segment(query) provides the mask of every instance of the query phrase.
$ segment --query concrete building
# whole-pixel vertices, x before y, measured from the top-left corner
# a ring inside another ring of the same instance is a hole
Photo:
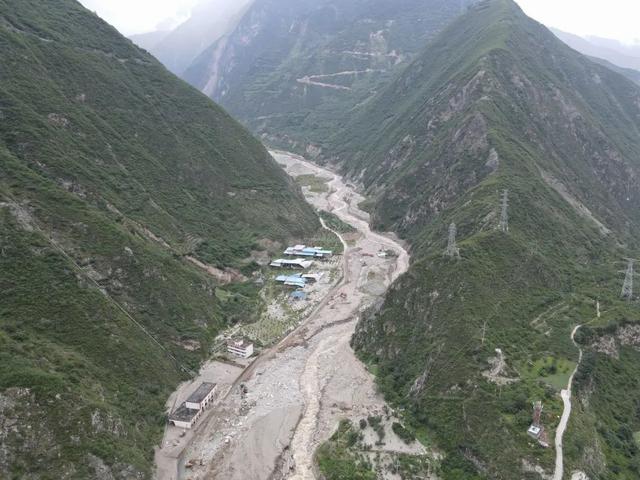
[[[198,409],[190,409],[186,407],[186,403],[182,403],[169,417],[170,423],[177,427],[185,429],[191,429],[195,424],[202,412],[202,410]]]
[[[305,270],[309,268],[313,265],[312,261],[297,259],[278,259],[273,261],[272,261],[270,265],[271,267],[280,268],[301,269]]]
[[[185,429],[192,429],[198,419],[202,414],[207,405],[211,403],[216,387],[216,383],[203,382],[176,410],[169,415],[169,422],[177,427]]]
[[[213,397],[215,391],[216,385],[215,383],[203,382],[189,397],[186,401],[186,407],[190,409],[204,409],[211,401]]]
[[[320,247],[308,247],[304,245],[295,245],[297,246],[290,247],[285,250],[284,254],[288,256],[310,257],[315,258],[330,258],[333,254],[332,250],[327,250]]]
[[[532,425],[531,425],[527,431],[528,435],[537,440],[538,440],[541,434],[542,430],[542,428],[538,426]]]
[[[240,357],[244,358],[248,358],[252,356],[254,352],[254,344],[244,339],[239,340],[233,340],[227,343],[227,350],[231,353]]]

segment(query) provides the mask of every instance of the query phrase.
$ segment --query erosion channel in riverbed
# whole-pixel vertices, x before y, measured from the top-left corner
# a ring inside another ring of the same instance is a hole
[[[386,409],[384,400],[376,391],[373,377],[356,357],[349,344],[360,313],[382,297],[392,282],[409,268],[409,256],[403,245],[392,236],[370,231],[367,214],[357,207],[364,199],[342,177],[292,154],[273,151],[274,157],[292,177],[308,175],[327,179],[326,189],[303,188],[307,200],[319,210],[329,211],[357,230],[347,241],[337,232],[346,248],[341,263],[341,278],[297,328],[274,346],[263,351],[246,370],[219,395],[209,413],[189,436],[181,450],[179,462],[189,461],[190,469],[173,475],[170,468],[156,475],[159,480],[170,480],[174,478],[242,480],[314,479],[313,455],[319,445],[330,437],[343,418],[356,422],[371,415],[381,415]],[[390,431],[380,452],[422,454],[425,450],[418,442],[408,445],[401,441]],[[242,382],[248,392],[241,396],[238,386]]]

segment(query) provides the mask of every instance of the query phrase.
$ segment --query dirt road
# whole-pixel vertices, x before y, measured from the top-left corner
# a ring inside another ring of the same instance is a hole
[[[355,243],[345,244],[342,279],[302,324],[275,347],[264,352],[238,380],[246,385],[249,392],[242,396],[235,387],[215,406],[215,410],[195,434],[190,446],[184,454],[184,460],[195,466],[179,478],[239,480],[309,479],[314,478],[312,459],[316,448],[332,434],[342,418],[354,420],[385,409],[384,401],[376,392],[372,377],[354,355],[349,343],[361,311],[380,299],[392,281],[407,270],[410,257],[399,241],[392,237],[373,232],[369,228],[367,214],[357,207],[363,199],[336,174],[289,154],[273,153],[275,157],[292,176],[311,174],[331,179],[328,192],[315,194],[305,190],[308,201],[317,208],[331,211],[361,233]],[[388,449],[406,450],[406,444],[388,438]],[[392,256],[377,256],[383,249],[395,252]],[[420,453],[422,447],[415,444],[413,453]]]
[[[579,349],[579,359],[575,369],[569,379],[567,387],[568,388],[561,391],[561,396],[563,401],[564,407],[560,422],[556,430],[555,442],[556,454],[556,462],[553,480],[562,480],[564,471],[563,456],[563,438],[571,413],[572,403],[571,405],[572,386],[574,377],[581,363],[583,352],[576,343],[574,339],[577,332],[581,327],[581,325],[577,325],[573,330],[571,334],[571,340]]]

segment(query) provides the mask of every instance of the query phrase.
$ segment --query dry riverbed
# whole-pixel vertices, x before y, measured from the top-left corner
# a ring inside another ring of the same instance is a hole
[[[279,479],[314,479],[313,454],[319,445],[331,436],[341,419],[349,419],[357,423],[358,419],[387,410],[384,401],[376,391],[372,376],[357,359],[349,344],[360,312],[380,298],[392,281],[407,270],[410,257],[401,244],[391,236],[372,232],[369,228],[367,214],[358,209],[358,204],[364,199],[337,175],[295,156],[283,153],[273,153],[276,159],[291,176],[313,175],[330,179],[327,191],[313,193],[309,187],[304,189],[308,201],[317,208],[329,211],[358,230],[359,235],[351,235],[349,244],[342,238],[346,249],[337,266],[343,271],[342,280],[327,290],[314,308],[306,313],[299,326],[273,347],[263,351],[253,363],[232,381],[227,380],[214,405],[195,431],[180,439],[182,464],[187,460],[192,467],[175,475],[166,458],[172,447],[165,443],[157,455],[159,480],[180,479],[270,480]],[[417,443],[409,447],[390,433],[383,450],[420,454],[425,450]],[[396,254],[391,256],[378,256],[378,252],[391,250]],[[248,388],[244,396],[238,387],[242,383]]]

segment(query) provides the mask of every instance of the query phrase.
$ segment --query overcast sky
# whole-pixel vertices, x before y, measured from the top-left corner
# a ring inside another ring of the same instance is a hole
[[[628,43],[640,43],[640,0],[516,0],[528,15],[547,25],[580,35],[595,35],[619,40]],[[94,11],[126,35],[155,30],[161,24],[174,25],[187,18],[192,7],[202,0],[80,0],[83,5]]]
[[[516,0],[527,14],[548,26],[555,27],[568,32],[584,36],[592,35],[615,39],[627,43],[640,43],[640,0]]]
[[[152,31],[164,26],[170,28],[187,19],[193,6],[197,5],[202,0],[78,0],[88,9],[96,12],[105,20],[114,26],[123,34],[128,35]]]

